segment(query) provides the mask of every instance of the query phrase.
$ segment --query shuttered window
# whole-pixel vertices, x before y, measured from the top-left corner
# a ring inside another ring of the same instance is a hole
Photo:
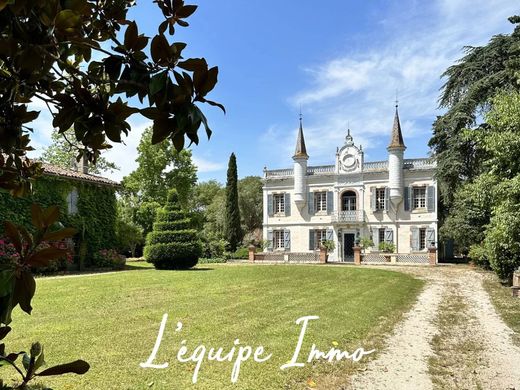
[[[376,198],[375,210],[377,211],[381,210],[385,210],[385,195],[386,191],[385,188],[377,188],[375,192]]]
[[[324,192],[315,192],[314,195],[314,208],[316,212],[326,212],[327,210],[327,192],[323,191]]]
[[[275,250],[280,249],[285,249],[285,239],[284,230],[274,230],[273,233],[273,247]]]
[[[419,231],[419,250],[424,250],[426,247],[426,228],[420,228]]]
[[[274,207],[274,213],[276,214],[281,213],[285,213],[285,198],[284,194],[275,194],[273,195]]]
[[[424,186],[420,187],[413,187],[413,208],[426,208],[426,188],[427,187]]]

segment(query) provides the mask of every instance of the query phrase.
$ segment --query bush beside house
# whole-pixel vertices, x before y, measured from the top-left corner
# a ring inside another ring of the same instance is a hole
[[[193,223],[188,212],[182,210],[179,201],[178,192],[174,189],[169,191],[166,205],[163,209],[158,211],[156,220],[152,232],[148,234],[144,252],[144,256],[147,261],[154,264],[156,269],[187,269],[196,265],[200,256],[202,251],[202,247],[197,235],[197,231],[193,228]]]

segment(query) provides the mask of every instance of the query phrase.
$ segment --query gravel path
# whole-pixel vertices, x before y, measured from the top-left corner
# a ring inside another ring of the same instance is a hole
[[[399,267],[385,268],[412,274],[427,281],[426,287],[420,295],[417,302],[389,337],[384,351],[367,365],[366,369],[353,376],[346,387],[352,389],[436,389],[455,388],[459,389],[520,390],[520,349],[512,343],[512,331],[502,320],[496,312],[482,284],[482,275],[466,267]],[[435,334],[441,337],[453,337],[453,340],[443,340],[444,344],[462,344],[465,338],[478,341],[478,363],[470,380],[459,367],[464,367],[467,356],[460,350],[460,357],[455,356],[456,366],[448,367],[442,374],[451,376],[448,382],[433,378],[429,369],[430,359],[435,353],[431,346]],[[442,332],[438,325],[439,305],[450,301],[450,293],[453,289],[464,298],[466,313],[460,313],[475,320],[459,324],[456,338],[451,332]]]

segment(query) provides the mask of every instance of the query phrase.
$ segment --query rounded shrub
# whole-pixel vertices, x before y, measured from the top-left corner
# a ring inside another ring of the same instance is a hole
[[[153,263],[156,269],[187,269],[196,265],[200,256],[202,251],[202,247],[192,223],[188,212],[182,210],[179,201],[177,191],[174,189],[169,191],[165,207],[157,212],[156,221],[153,226],[153,231],[148,234],[144,251],[144,256],[148,262]]]

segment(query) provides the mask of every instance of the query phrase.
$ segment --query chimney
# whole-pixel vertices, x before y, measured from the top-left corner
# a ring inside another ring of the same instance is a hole
[[[83,150],[82,156],[80,161],[82,172],[82,173],[87,174],[88,174],[88,161],[86,157],[86,150]]]

